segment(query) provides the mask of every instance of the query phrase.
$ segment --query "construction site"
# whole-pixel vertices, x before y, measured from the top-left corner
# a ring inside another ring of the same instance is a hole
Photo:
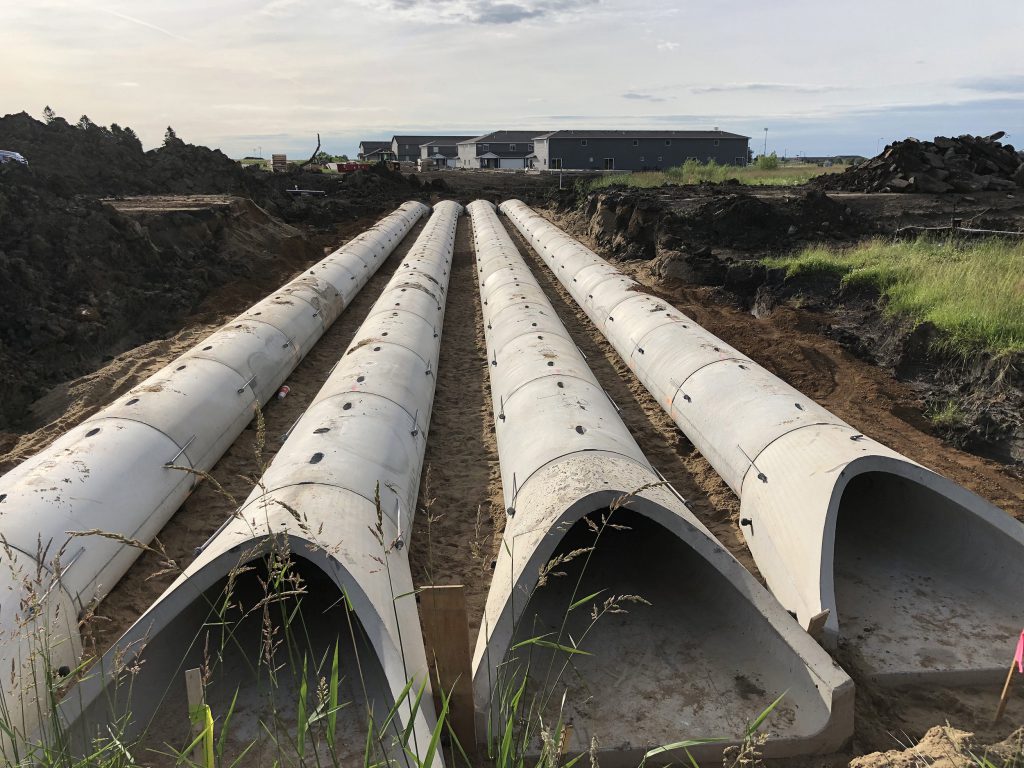
[[[1024,159],[999,134],[893,142],[867,161],[790,186],[725,181],[644,186],[623,176],[395,170],[385,163],[335,174],[247,169],[220,152],[176,139],[146,153],[129,138],[19,114],[0,117],[0,145],[28,159],[0,166],[0,682],[0,754],[7,765],[184,766],[713,766],[1019,766],[1024,758],[1024,669],[1019,668],[1024,608]],[[988,291],[992,311],[954,320],[901,294],[911,280],[878,255],[952,268],[956,295]]]

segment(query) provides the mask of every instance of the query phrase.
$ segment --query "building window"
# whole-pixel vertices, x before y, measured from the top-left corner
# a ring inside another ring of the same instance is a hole
[[[588,145],[588,143],[587,139],[581,139],[581,146],[585,146],[584,147]]]
[[[533,152],[534,150],[534,146],[532,143],[527,145],[528,147],[528,151]]]
[[[719,139],[715,139],[713,143],[713,146],[717,147],[721,144],[720,143]]]
[[[640,163],[645,161],[645,156],[641,155],[639,158]]]
[[[658,156],[657,159],[658,162],[661,162],[663,158],[661,157],[663,156]]]
[[[632,146],[637,147],[639,146],[639,142],[638,139],[633,139],[632,142]]]
[[[481,144],[480,147],[483,152],[485,152],[489,151],[489,144]]]
[[[666,139],[665,142],[665,146],[671,146],[671,139]]]
[[[516,151],[516,145],[514,144],[509,144],[509,151]]]

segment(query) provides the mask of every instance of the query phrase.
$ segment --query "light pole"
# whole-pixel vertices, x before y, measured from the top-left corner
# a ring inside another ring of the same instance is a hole
[[[767,141],[768,129],[766,126],[764,129],[764,136],[763,155],[767,156]]]
[[[875,154],[877,155],[879,151],[880,144],[884,139],[884,137],[879,137],[876,141],[876,152]]]

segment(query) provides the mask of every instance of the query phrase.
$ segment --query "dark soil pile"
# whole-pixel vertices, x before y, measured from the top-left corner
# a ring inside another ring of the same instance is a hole
[[[1024,186],[1024,158],[1011,145],[998,142],[1005,134],[1000,132],[987,137],[964,135],[954,138],[940,136],[929,142],[910,138],[890,145],[879,155],[849,168],[841,174],[828,174],[819,177],[812,182],[824,189],[863,192],[913,192],[936,193],[950,192],[971,193],[983,191],[1011,191]]]
[[[580,203],[574,218],[599,243],[621,259],[650,259],[668,252],[697,253],[723,253],[731,260],[791,249],[807,241],[844,241],[855,239],[871,230],[871,226],[851,209],[816,189],[801,190],[790,196],[771,199],[762,199],[741,191],[734,185],[707,185],[695,190],[692,202],[684,207],[674,205],[673,199],[684,191],[674,188],[672,198],[656,190],[639,190],[614,187],[607,191],[592,192]]]
[[[239,280],[270,280],[269,291],[287,274],[321,255],[297,230],[278,221],[242,198],[204,210],[149,216],[126,216],[96,199],[85,196],[65,197],[38,183],[31,170],[11,164],[0,166],[0,388],[0,428],[22,421],[29,403],[55,384],[94,369],[112,355],[175,330],[215,289]]]
[[[157,194],[229,194],[249,197],[266,210],[290,223],[327,227],[337,222],[376,214],[407,199],[427,197],[431,191],[399,174],[379,167],[348,174],[325,174],[297,171],[273,175],[253,167],[245,169],[221,152],[173,138],[157,149],[146,152],[131,129],[113,125],[108,128],[90,123],[72,125],[58,117],[47,123],[39,122],[24,112],[0,117],[0,149],[16,150],[27,158],[34,183],[61,197],[84,195],[99,197]],[[324,195],[306,196],[287,191],[297,189],[324,191]]]

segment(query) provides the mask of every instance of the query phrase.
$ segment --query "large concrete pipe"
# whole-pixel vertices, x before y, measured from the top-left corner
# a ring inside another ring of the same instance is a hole
[[[738,738],[760,707],[787,691],[778,716],[768,723],[766,754],[778,757],[836,750],[853,732],[853,683],[733,557],[718,543],[644,457],[487,201],[470,204],[483,311],[498,453],[508,516],[474,656],[474,693],[479,711],[499,721],[504,716],[496,700],[518,687],[529,656],[528,695],[557,706],[565,692],[564,718],[573,724],[570,751],[587,751],[593,736],[599,737],[601,765],[638,765],[649,748],[708,733]],[[639,595],[651,605],[622,603],[630,613],[605,615],[590,628],[592,602],[601,605],[612,595]],[[548,646],[528,643],[535,635],[562,646],[578,641],[587,655],[573,655],[570,674],[544,674],[566,660]],[[594,552],[557,565],[568,574],[539,587],[539,572],[553,558],[592,547]],[[699,758],[720,757],[723,744],[696,747]],[[603,515],[612,516],[598,539],[584,517],[601,528]],[[570,610],[579,597],[600,591],[598,597]],[[537,708],[546,717],[555,714],[541,703]],[[610,512],[626,496],[625,505]]]
[[[741,528],[759,569],[776,597],[812,631],[823,625],[826,642],[846,641],[857,648],[864,673],[892,683],[924,676],[933,681],[970,682],[1005,674],[1006,655],[1024,621],[1021,585],[1024,581],[1024,526],[978,496],[866,436],[701,327],[665,301],[645,293],[643,287],[519,201],[507,201],[500,207],[659,403],[741,499]]]
[[[381,730],[407,682],[413,681],[412,697],[428,674],[406,544],[411,532],[432,405],[443,317],[457,222],[463,208],[454,202],[441,202],[316,397],[297,423],[250,496],[184,572],[102,659],[102,671],[74,688],[65,705],[68,727],[80,744],[99,723],[118,722],[130,711],[127,737],[177,745],[188,742],[188,721],[165,716],[186,706],[184,671],[212,655],[205,695],[217,717],[225,715],[237,690],[242,733],[260,735],[259,718],[270,724],[276,711],[261,711],[258,704],[268,688],[288,691],[278,698],[287,713],[284,728],[295,728],[294,708],[303,658],[324,659],[340,642],[343,679],[338,737],[339,752],[329,756],[343,764],[362,761],[370,716]],[[272,684],[240,660],[262,654],[266,627],[246,614],[230,625],[230,643],[217,647],[225,590],[230,583],[239,604],[266,599],[262,594],[244,595],[236,576],[269,556],[294,560],[303,575],[306,595],[302,598],[300,652],[293,649]],[[430,743],[433,710],[428,688],[415,717],[410,716],[410,701],[398,709],[378,743],[389,761],[407,762],[408,754],[389,739],[409,730],[408,749],[422,759]],[[144,662],[134,680],[120,690],[116,667],[137,662]],[[243,740],[228,746],[239,751],[246,746]]]
[[[23,711],[28,728],[48,703],[36,703],[36,696],[46,696],[49,671],[75,667],[81,648],[77,624],[80,611],[110,590],[142,551],[124,540],[149,543],[228,447],[414,225],[429,209],[421,203],[410,201],[215,332],[185,354],[0,478],[0,533],[5,545],[0,560],[0,668],[5,670],[0,688],[11,711]],[[103,533],[69,538],[70,531],[95,531]]]

